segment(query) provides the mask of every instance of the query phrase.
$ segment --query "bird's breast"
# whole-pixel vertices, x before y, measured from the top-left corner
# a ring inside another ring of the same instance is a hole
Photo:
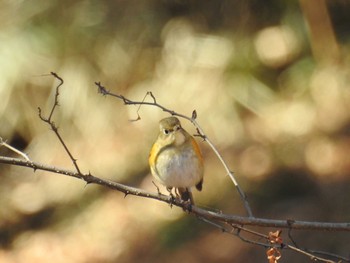
[[[179,149],[175,147],[169,147],[164,150],[158,155],[156,167],[157,174],[155,176],[162,184],[168,187],[190,187],[194,186],[202,179],[203,175],[203,168],[202,163],[199,159],[195,152],[192,148]]]

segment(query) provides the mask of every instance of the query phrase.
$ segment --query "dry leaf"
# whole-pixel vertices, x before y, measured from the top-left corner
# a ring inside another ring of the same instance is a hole
[[[278,261],[281,257],[281,254],[277,248],[271,248],[267,250],[266,255],[267,253],[267,258],[269,263],[278,263]]]
[[[274,232],[269,232],[269,239],[270,243],[275,244],[281,244],[283,243],[283,239],[280,236],[282,232],[281,230],[278,230]]]

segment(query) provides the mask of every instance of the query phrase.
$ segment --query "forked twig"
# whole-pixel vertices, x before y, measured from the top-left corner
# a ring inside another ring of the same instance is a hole
[[[10,145],[0,137],[0,146],[3,146],[14,152],[19,155],[23,157],[26,161],[30,161],[29,157],[27,156],[28,155],[19,150],[15,148]]]
[[[209,145],[224,167],[228,175],[234,184],[242,200],[247,213],[249,217],[253,217],[253,214],[246,196],[244,192],[239,185],[233,173],[229,168],[227,164],[224,160],[222,156],[200,126],[196,120],[197,116],[197,112],[194,110],[191,117],[189,117],[183,114],[178,113],[165,107],[161,105],[157,102],[155,97],[152,92],[147,92],[146,97],[147,95],[152,96],[153,102],[147,102],[143,100],[141,101],[133,101],[128,99],[121,95],[115,94],[109,91],[103,86],[102,86],[100,82],[94,82],[98,88],[98,92],[106,96],[107,95],[123,100],[125,105],[147,105],[157,107],[170,114],[176,116],[183,118],[191,122],[195,127],[197,131],[199,136],[203,138]]]
[[[40,107],[38,107],[38,114],[40,119],[44,122],[48,124],[54,132],[59,140],[61,144],[64,148],[66,152],[69,156],[75,168],[79,174],[82,174],[79,168],[77,163],[77,159],[74,158],[63,139],[58,131],[58,128],[52,120],[53,115],[56,108],[59,104],[58,100],[59,94],[59,89],[63,84],[64,83],[63,79],[59,77],[56,73],[52,72],[51,73],[54,77],[60,81],[60,82],[56,87],[54,103],[51,110],[48,118],[46,118],[42,115],[42,111]]]

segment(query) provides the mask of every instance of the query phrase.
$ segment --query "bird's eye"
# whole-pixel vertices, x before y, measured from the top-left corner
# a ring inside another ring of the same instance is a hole
[[[166,135],[167,135],[171,132],[167,129],[163,129],[163,133]]]

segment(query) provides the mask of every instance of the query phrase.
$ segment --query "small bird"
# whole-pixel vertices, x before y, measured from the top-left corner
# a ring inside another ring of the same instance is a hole
[[[194,204],[191,189],[194,185],[200,192],[202,190],[203,178],[203,158],[198,145],[194,138],[186,131],[181,126],[181,124],[178,118],[172,116],[160,120],[159,125],[160,131],[157,139],[153,145],[149,155],[149,163],[152,175],[159,182],[165,186],[170,193],[171,193],[172,188],[175,188],[183,201],[188,202],[192,205]]]

